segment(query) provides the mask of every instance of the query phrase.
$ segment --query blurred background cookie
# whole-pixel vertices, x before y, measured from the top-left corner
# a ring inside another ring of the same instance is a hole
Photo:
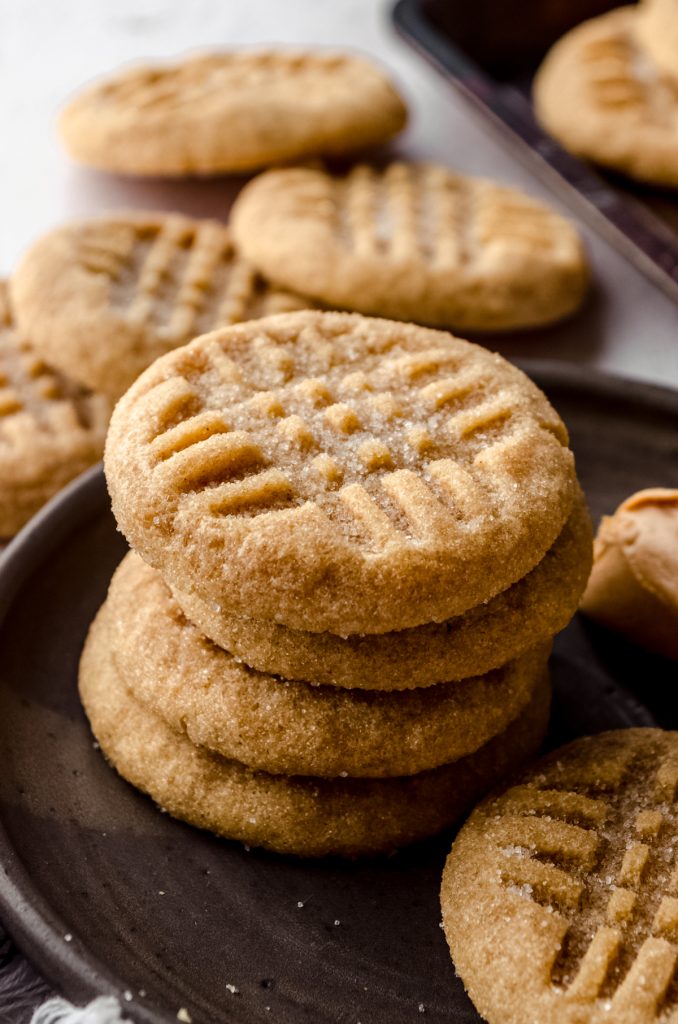
[[[641,0],[638,10],[636,28],[637,37],[642,47],[663,73],[678,81],[678,6],[675,0]]]
[[[354,55],[330,52],[275,49],[199,54],[172,64],[148,66],[123,71],[88,88],[74,98],[60,116],[60,134],[71,156],[95,168],[127,174],[167,176],[202,175],[248,171],[309,156],[346,154],[386,141],[403,128],[407,117],[406,106],[388,77],[370,61]]]
[[[678,186],[678,81],[668,77],[640,44],[646,35],[636,35],[642,18],[637,6],[626,6],[581,24],[556,43],[540,67],[534,82],[534,102],[537,115],[543,126],[567,149],[577,155],[641,180],[667,186]]]
[[[18,324],[45,358],[80,382],[117,399],[149,364],[162,354],[215,327],[308,306],[310,302],[269,284],[235,253],[228,229],[214,220],[197,220],[171,213],[128,213],[109,215],[65,225],[46,234],[26,253],[11,282],[12,299]]]
[[[80,387],[46,365],[30,343],[20,336],[13,322],[9,306],[6,283],[0,280],[0,538],[10,538],[62,487],[101,458],[111,409],[109,401]]]
[[[624,501],[612,516],[603,518],[595,541],[593,569],[581,605],[582,610],[593,619],[624,634],[642,646],[671,658],[678,659],[678,490],[655,488],[638,492]]]
[[[272,280],[330,306],[436,326],[483,330],[513,329],[553,322],[574,311],[581,303],[588,281],[587,261],[577,230],[565,218],[519,191],[487,180],[464,177],[441,165],[393,163],[382,170],[359,164],[343,175],[307,168],[293,168],[267,172],[246,185],[234,204],[231,217],[234,237],[244,256]]]

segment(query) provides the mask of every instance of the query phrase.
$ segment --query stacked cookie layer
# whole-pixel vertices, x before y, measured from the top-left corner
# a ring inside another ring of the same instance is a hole
[[[106,470],[116,518],[136,551],[123,562],[88,639],[81,666],[81,694],[101,747],[120,772],[175,815],[224,835],[285,852],[353,855],[387,850],[436,832],[462,814],[486,788],[539,746],[549,713],[546,666],[551,636],[571,618],[591,567],[590,527],[562,423],[539,390],[500,357],[440,332],[352,315],[304,311],[243,324],[213,333],[164,356],[144,372],[117,406],[107,443]]]

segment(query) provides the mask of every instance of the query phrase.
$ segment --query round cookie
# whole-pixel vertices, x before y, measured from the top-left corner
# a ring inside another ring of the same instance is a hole
[[[48,361],[83,384],[107,394],[117,400],[143,370],[159,356],[216,327],[309,306],[309,301],[269,285],[235,252],[227,229],[218,222],[156,212],[114,214],[64,225],[46,234],[26,253],[11,282],[12,302],[20,329]]]
[[[194,746],[185,736],[173,731],[159,718],[129,695],[108,654],[106,639],[99,636],[96,622],[87,640],[80,665],[80,693],[94,733],[106,757],[123,777],[150,796],[165,810],[176,817],[220,835],[276,851],[314,857],[328,855],[353,856],[386,852],[436,833],[461,816],[475,800],[511,768],[533,756],[546,731],[550,688],[544,679],[529,705],[504,733],[473,754],[456,763],[413,776],[394,779],[322,779],[278,776],[254,771],[235,761],[230,761]]]
[[[9,308],[6,284],[0,280],[0,538],[11,537],[53,496],[70,481],[101,458],[111,408],[107,398],[87,392],[47,366],[37,354],[31,344],[17,334]]]
[[[480,1014],[491,1024],[640,1024],[676,1021],[678,946],[678,876],[675,854],[678,838],[676,795],[678,784],[678,733],[652,729],[629,729],[578,740],[533,765],[513,787],[489,798],[475,810],[455,840],[444,871],[441,895],[444,928],[455,966]]]
[[[444,620],[494,596],[532,569],[554,542],[572,511],[577,484],[564,426],[544,396],[522,373],[497,355],[437,331],[347,314],[304,311],[226,328],[161,358],[137,380],[115,409],[107,439],[105,467],[114,513],[130,544],[177,590],[248,615],[315,632],[376,633]]]
[[[198,54],[177,62],[122,71],[82,91],[65,107],[59,122],[60,134],[71,156],[85,164],[108,171],[139,175],[179,176],[251,171],[271,164],[321,154],[334,155],[348,153],[385,141],[402,129],[408,115],[404,104],[388,77],[371,62],[357,56],[332,52],[271,49]]]
[[[368,690],[405,690],[484,674],[523,654],[526,650],[560,632],[571,620],[590,574],[592,557],[591,521],[582,494],[558,539],[531,572],[495,597],[453,619],[389,633],[347,637],[290,629],[270,621],[235,616],[195,596],[174,592],[175,599],[189,620],[196,624],[204,634],[251,667],[290,679],[311,680],[315,683]]]
[[[675,0],[641,0],[638,10],[636,24],[636,35],[640,45],[656,65],[668,76],[678,79],[678,7]]]
[[[667,186],[678,186],[678,84],[661,73],[641,48],[636,37],[639,15],[638,7],[620,8],[579,25],[560,40],[547,55],[534,81],[534,100],[537,116],[545,128],[570,152],[644,181]]]
[[[430,688],[396,693],[368,693],[288,681],[254,671],[211,642],[184,617],[159,574],[132,552],[125,558],[113,578],[107,599],[99,613],[99,631],[119,674],[131,694],[195,744],[254,768],[275,774],[323,776],[385,777],[414,774],[462,758],[502,732],[527,704],[544,672],[550,649],[550,642],[485,676]]]
[[[612,516],[603,518],[594,546],[594,565],[581,605],[583,611],[593,619],[628,636],[643,646],[673,659],[678,659],[678,489],[653,488],[637,492],[624,501]]]
[[[442,165],[394,163],[382,170],[359,164],[344,174],[331,174],[321,169],[295,168],[266,172],[247,184],[235,201],[231,217],[233,233],[241,252],[272,280],[317,299],[328,306],[426,324],[472,330],[498,330],[531,327],[558,320],[580,306],[589,278],[582,243],[574,226],[556,212],[519,191],[491,181],[460,176]]]

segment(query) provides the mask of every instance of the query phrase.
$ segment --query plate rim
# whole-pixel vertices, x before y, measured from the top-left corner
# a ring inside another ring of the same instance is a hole
[[[135,993],[131,1001],[125,998],[126,986],[74,935],[71,942],[64,942],[64,930],[47,900],[35,886],[19,858],[0,819],[0,916],[4,927],[18,948],[52,986],[68,998],[79,1001],[92,999],[103,994],[111,994],[117,997],[127,1017],[148,1024],[172,1024],[174,1018],[138,1001]],[[100,515],[102,502],[107,496],[103,467],[100,463],[82,474],[51,500],[15,537],[0,556],[0,629],[22,586],[48,554],[70,533],[89,518]],[[640,408],[678,417],[678,389],[613,374],[578,364],[546,359],[522,359],[514,362],[545,391],[560,387],[578,390],[583,397],[592,396],[628,402]]]

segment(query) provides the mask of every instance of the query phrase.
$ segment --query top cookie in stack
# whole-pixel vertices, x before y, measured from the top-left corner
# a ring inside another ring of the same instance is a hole
[[[117,406],[107,442],[106,467],[115,516],[132,545],[178,589],[224,610],[314,632],[381,633],[448,619],[490,599],[533,569],[559,536],[573,509],[578,488],[564,426],[541,392],[520,372],[492,353],[436,331],[353,315],[303,312],[238,325],[202,338],[157,360],[130,389]]]

